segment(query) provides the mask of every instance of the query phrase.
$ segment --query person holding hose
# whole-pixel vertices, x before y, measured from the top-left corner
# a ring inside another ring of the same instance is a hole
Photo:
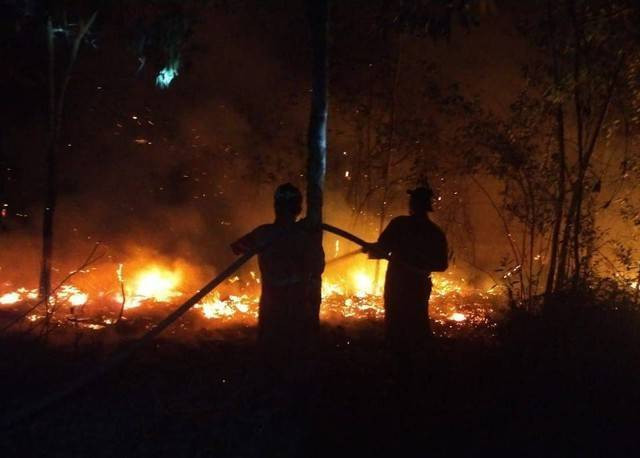
[[[364,251],[373,259],[388,259],[389,263],[386,274],[384,290],[385,321],[386,337],[393,350],[405,353],[414,349],[420,344],[429,341],[432,335],[428,312],[428,304],[432,288],[431,273],[445,271],[448,266],[448,256],[447,241],[444,233],[428,216],[433,210],[432,204],[433,192],[427,185],[406,191],[409,195],[409,215],[401,216],[392,219],[380,235],[377,242],[364,247]]]
[[[258,331],[258,343],[266,351],[283,357],[290,353],[308,346],[309,340],[316,332],[319,320],[320,297],[313,296],[317,288],[313,288],[311,284],[324,270],[324,252],[315,237],[321,236],[321,228],[314,229],[297,219],[302,210],[302,195],[298,188],[289,183],[277,187],[274,196],[275,222],[259,226],[230,245],[235,254],[243,254],[265,246],[258,253],[258,262],[261,275],[261,294],[259,306]]]

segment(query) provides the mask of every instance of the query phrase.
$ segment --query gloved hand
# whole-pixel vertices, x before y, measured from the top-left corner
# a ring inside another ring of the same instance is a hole
[[[368,254],[369,259],[388,259],[389,254],[384,251],[377,243],[368,243],[362,247],[362,252]]]
[[[362,246],[362,252],[366,254],[371,253],[371,251],[375,249],[375,243],[368,243]]]

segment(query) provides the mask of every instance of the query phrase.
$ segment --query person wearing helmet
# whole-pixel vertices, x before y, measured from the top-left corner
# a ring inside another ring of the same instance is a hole
[[[428,304],[432,287],[430,272],[447,270],[448,264],[448,254],[446,237],[442,230],[430,220],[428,213],[433,211],[432,204],[433,192],[427,185],[407,191],[409,198],[409,215],[394,217],[380,235],[378,241],[365,249],[371,259],[389,259],[384,289],[385,319],[386,337],[392,348],[402,351],[411,349],[432,336],[428,313]]]
[[[314,297],[318,288],[313,288],[312,283],[317,281],[324,269],[324,253],[322,249],[320,229],[312,230],[306,225],[296,221],[302,210],[302,195],[298,188],[287,182],[276,189],[274,196],[275,222],[258,227],[232,244],[231,248],[235,254],[242,254],[257,249],[262,288],[259,306],[258,329],[258,338],[260,345],[267,350],[274,351],[279,355],[293,351],[298,347],[306,345],[318,326],[320,301],[320,297]]]

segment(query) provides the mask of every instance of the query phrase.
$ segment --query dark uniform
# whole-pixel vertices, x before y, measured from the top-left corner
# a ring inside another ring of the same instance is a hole
[[[432,336],[428,313],[428,304],[432,287],[430,275],[432,271],[445,271],[448,264],[448,255],[446,238],[442,230],[426,216],[412,216],[395,217],[381,234],[376,245],[376,254],[372,257],[388,257],[389,263],[386,274],[384,294],[386,335],[392,346],[398,349],[410,348]]]
[[[319,279],[324,268],[324,254],[321,244],[317,237],[321,236],[320,231],[311,231],[300,223],[277,223],[262,225],[232,244],[234,251],[245,252],[267,244],[266,248],[258,254],[258,261],[261,274],[261,291],[258,326],[260,344],[266,348],[277,350],[303,345],[318,325],[320,298],[314,285]]]

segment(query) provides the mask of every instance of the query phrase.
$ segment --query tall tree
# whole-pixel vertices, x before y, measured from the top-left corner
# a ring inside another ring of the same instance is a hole
[[[57,201],[57,166],[58,142],[62,126],[65,97],[79,50],[84,39],[96,18],[97,13],[93,13],[87,21],[81,20],[77,27],[70,51],[66,68],[62,74],[62,82],[58,87],[56,76],[56,50],[55,43],[57,33],[69,33],[66,23],[61,27],[54,27],[53,18],[49,15],[47,24],[48,59],[49,117],[49,136],[45,162],[46,177],[42,231],[42,253],[39,291],[41,299],[48,304],[51,293],[51,273],[53,249],[54,225],[54,218]],[[50,308],[47,306],[47,315]]]
[[[307,191],[307,218],[312,227],[317,229],[317,243],[322,247],[322,233],[319,229],[323,219],[323,192],[326,169],[327,145],[328,91],[328,43],[329,9],[328,0],[308,0],[307,5],[311,36],[312,56],[312,93],[308,134]],[[314,289],[309,296],[318,317],[321,297],[321,277],[312,279],[309,287]]]
[[[473,130],[471,150],[483,151],[481,168],[504,184],[501,212],[519,224],[506,231],[509,241],[520,228],[524,232],[520,247],[512,245],[515,265],[520,273],[526,269],[519,286],[523,298],[530,300],[537,295],[540,266],[544,263],[546,278],[543,289],[545,301],[548,305],[554,293],[567,288],[575,289],[594,279],[593,260],[597,252],[596,210],[600,205],[597,198],[601,190],[620,179],[609,172],[607,164],[615,160],[626,160],[626,153],[615,146],[629,141],[633,119],[633,92],[629,73],[639,49],[625,28],[626,17],[632,10],[618,8],[606,2],[567,0],[560,2],[548,2],[544,11],[529,9],[520,29],[540,52],[539,57],[522,69],[527,85],[512,106],[509,117],[497,116],[478,123]],[[624,132],[618,129],[623,120],[627,127]],[[528,249],[525,253],[525,238],[528,238]]]

